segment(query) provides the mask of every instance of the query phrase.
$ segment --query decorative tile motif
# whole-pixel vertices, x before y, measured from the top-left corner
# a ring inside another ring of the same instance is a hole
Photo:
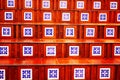
[[[33,56],[33,46],[23,46],[23,56]]]
[[[32,80],[32,69],[21,69],[21,80]]]
[[[74,28],[66,28],[66,37],[74,37]]]
[[[115,46],[114,49],[114,55],[116,56],[120,56],[120,46]]]
[[[33,28],[24,28],[24,29],[23,33],[25,37],[32,37],[33,35]]]
[[[100,68],[100,79],[110,79],[110,68]]]
[[[107,21],[107,13],[100,13],[99,16],[99,21]]]
[[[46,46],[46,56],[56,56],[56,46]]]
[[[85,68],[74,68],[74,79],[85,79]]]
[[[86,37],[94,37],[95,35],[95,28],[86,28]]]
[[[7,7],[15,7],[15,1],[13,0],[7,0]]]
[[[50,1],[44,1],[46,0],[42,1],[42,8],[50,8]]]
[[[62,13],[62,21],[70,21],[70,13]]]
[[[106,37],[114,37],[115,29],[113,28],[106,28]]]
[[[9,54],[9,47],[7,46],[0,46],[0,56],[8,56]]]
[[[59,80],[59,69],[57,68],[52,68],[50,69],[49,67],[48,72],[48,80],[52,80],[50,79],[54,80],[52,79],[56,80]]]
[[[119,23],[120,19],[120,13],[118,13],[117,16],[117,20]]]
[[[11,36],[11,27],[2,27],[2,36]]]
[[[45,36],[53,37],[54,35],[54,29],[52,28],[45,28]]]
[[[32,8],[32,0],[25,0],[25,8]]]
[[[94,9],[101,9],[101,2],[99,1],[94,1]]]
[[[32,12],[24,12],[24,20],[32,20]]]
[[[79,46],[69,46],[69,56],[79,56]]]
[[[60,1],[60,8],[65,9],[67,8],[67,1]]]
[[[92,56],[101,56],[102,55],[101,51],[102,53],[102,46],[92,46]]]
[[[13,20],[13,12],[5,12],[5,16],[4,14],[5,20]]]
[[[84,9],[84,1],[77,1],[77,9]]]
[[[0,80],[6,80],[5,77],[5,69],[0,69]]]
[[[50,12],[44,12],[43,15],[43,20],[46,21],[51,21],[52,19],[52,13]]]
[[[89,21],[89,13],[81,13],[81,21]]]
[[[117,9],[117,2],[110,2],[110,9]]]

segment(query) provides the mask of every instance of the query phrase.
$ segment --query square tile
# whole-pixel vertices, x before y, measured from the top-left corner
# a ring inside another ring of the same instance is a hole
[[[2,36],[7,36],[5,37],[11,36],[11,27],[2,27]]]
[[[116,5],[119,3],[115,2],[110,2],[110,9],[117,9],[118,6]]]
[[[77,1],[77,9],[84,9],[84,1]]]
[[[4,17],[5,20],[13,20],[13,12],[5,12]]]
[[[33,46],[23,46],[23,56],[33,56]]]
[[[120,46],[114,46],[114,56],[120,56]]]
[[[102,54],[102,46],[92,46],[92,56],[101,56]]]
[[[48,0],[49,1],[43,0],[42,3],[42,8],[50,8],[50,1]]]
[[[117,16],[117,21],[120,22],[120,13],[118,13]]]
[[[110,68],[100,68],[100,79],[110,79]]]
[[[76,39],[77,37],[77,26],[72,26],[74,25],[70,26],[66,26],[68,25],[64,26],[64,29],[63,34],[64,32],[63,36],[64,40],[66,37],[66,39],[70,38],[68,39]]]
[[[22,36],[27,37],[32,37],[33,35],[33,28],[29,27],[30,28],[25,27],[27,28],[23,28],[23,33],[24,35]]]
[[[54,28],[45,28],[45,36],[49,37],[53,37],[54,35]]]
[[[15,7],[15,0],[7,0],[7,7]]]
[[[85,68],[74,68],[74,79],[85,79]]]
[[[74,28],[66,28],[66,37],[74,37]]]
[[[24,12],[24,20],[32,20],[32,12]]]
[[[70,13],[62,13],[62,21],[70,21]]]
[[[89,21],[89,13],[81,13],[81,21]]]
[[[57,68],[49,68],[48,71],[48,80],[59,80],[59,69]]]
[[[106,28],[106,37],[114,37],[115,33],[115,28]]]
[[[6,78],[5,69],[0,69],[0,80],[6,80]]]
[[[67,7],[67,1],[60,1],[60,8],[62,9],[66,9]]]
[[[51,21],[52,19],[52,13],[50,12],[44,12],[43,15],[43,20],[46,21]]]
[[[99,21],[107,21],[107,13],[99,13]]]
[[[99,1],[94,1],[94,7],[92,8],[97,9],[101,9],[101,2]]]
[[[32,0],[25,0],[25,8],[32,8]]]
[[[46,56],[56,56],[56,46],[46,46]]]
[[[95,35],[95,28],[86,28],[86,37],[94,37]]]
[[[0,46],[0,56],[9,56],[9,47],[7,46]]]
[[[79,56],[79,46],[69,46],[69,56]]]
[[[32,69],[21,69],[21,80],[32,80]]]

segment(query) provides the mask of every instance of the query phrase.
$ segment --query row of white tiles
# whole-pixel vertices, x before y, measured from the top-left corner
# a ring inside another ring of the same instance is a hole
[[[81,12],[80,14],[79,21],[87,22],[91,21],[91,17],[93,17],[89,14],[91,13],[85,12]],[[16,19],[14,17],[16,16],[14,14],[16,13],[9,11],[7,12],[3,12],[5,13],[0,15],[4,15],[4,20],[7,21],[12,21]],[[73,14],[72,16],[70,12],[62,12],[62,14],[58,16],[61,16],[61,21],[67,22],[71,21],[71,19],[73,16]],[[34,19],[33,15],[34,17],[33,12],[32,12],[27,11],[23,13],[24,16],[22,18],[23,21],[33,21]],[[108,19],[111,15],[108,16],[107,12],[102,12],[98,14],[98,21],[101,22],[106,22],[110,19]],[[52,15],[54,14],[51,12],[43,12],[43,18],[40,20],[47,21],[54,21],[53,16],[56,14]],[[115,21],[120,22],[120,13],[116,13],[116,18],[114,15]],[[54,18],[57,19],[57,17]],[[22,15],[21,13],[20,15]],[[75,14],[74,16],[75,17]]]
[[[65,36],[66,37],[70,38],[74,38],[77,34],[77,29],[76,31],[75,27],[69,27],[69,26],[65,28],[65,32],[64,30],[63,32]],[[44,30],[44,35],[46,38],[49,37],[54,38],[56,34],[56,28],[54,27],[45,27]],[[20,30],[23,32],[22,36],[27,38],[27,37],[31,38],[29,37],[35,37],[33,36],[34,34],[34,28],[32,27],[24,27],[24,28]],[[117,32],[116,28],[112,27],[108,27],[110,28],[103,28],[105,29],[105,33],[104,33],[106,37],[114,38],[117,33],[120,33],[118,32]],[[97,31],[95,27],[90,27],[92,28],[87,27],[89,28],[85,28],[85,33],[84,33],[86,37],[89,37],[87,38],[92,37],[92,38],[96,37],[97,33]],[[2,27],[1,30],[1,36],[4,37],[11,37],[12,33],[12,31],[11,27]]]
[[[87,3],[86,1],[82,0],[81,1],[77,0],[75,3],[76,10],[77,9],[85,9],[87,4],[91,4],[94,6],[91,8],[99,10],[103,7],[101,6],[103,6],[105,7],[103,8],[108,7],[108,4],[105,3],[101,1],[94,1],[92,2],[91,0],[91,3]],[[73,3],[69,1],[69,5],[67,0],[60,0],[57,2],[58,4],[59,9],[68,9],[68,5],[69,7],[71,3],[72,5]],[[32,7],[36,5],[33,3],[33,0],[23,0],[23,3],[21,3],[22,5],[23,6],[28,9],[34,8]],[[42,1],[41,5],[42,4],[41,8],[45,9],[49,9],[52,7],[50,6],[54,4],[50,2],[53,2],[49,0],[42,0]],[[109,7],[109,9],[115,10],[118,9],[118,4],[119,6],[118,1],[110,1],[109,4],[110,6]],[[17,0],[15,3],[15,0],[7,0],[7,4],[6,2],[7,8],[15,8],[16,6]],[[104,5],[102,4],[106,4]]]
[[[96,46],[92,46],[90,49],[91,52],[89,53],[93,56],[102,56],[104,53],[105,47],[101,45],[94,45]],[[36,46],[22,46],[21,50],[22,50],[21,54],[22,52],[22,56],[33,56],[34,53],[36,48],[34,47]],[[54,46],[46,46],[46,50],[45,48],[46,52],[45,50],[46,56],[55,56],[58,54],[57,50],[58,46],[52,45]],[[81,50],[79,46],[69,46],[69,53],[68,51],[69,55],[70,56],[80,56],[80,50]],[[0,46],[0,56],[9,56],[11,54],[10,51],[11,49],[12,51],[12,48],[8,46]],[[114,49],[112,49],[113,53],[111,53],[115,55],[113,56],[120,56],[120,46],[118,45],[114,46]]]
[[[32,68],[26,68],[28,69],[24,68],[26,69],[22,68],[20,71],[20,74],[18,73],[21,77],[21,80],[30,80],[34,79],[33,76],[34,78],[33,74],[33,72]],[[51,80],[56,79],[54,80],[58,79],[56,80],[60,79],[61,74],[59,70],[59,68],[48,68],[47,73],[46,77],[47,75],[47,79],[51,79],[49,80],[53,79]],[[84,68],[74,68],[74,75],[73,73],[74,77],[73,75],[74,79],[86,79],[86,74],[89,74],[87,73],[86,73],[86,69]],[[111,74],[112,76],[111,72],[112,74],[111,68],[107,67],[109,68],[100,68],[99,71],[99,79],[111,79]],[[5,69],[0,69],[0,80],[6,80],[6,73],[7,73]]]

